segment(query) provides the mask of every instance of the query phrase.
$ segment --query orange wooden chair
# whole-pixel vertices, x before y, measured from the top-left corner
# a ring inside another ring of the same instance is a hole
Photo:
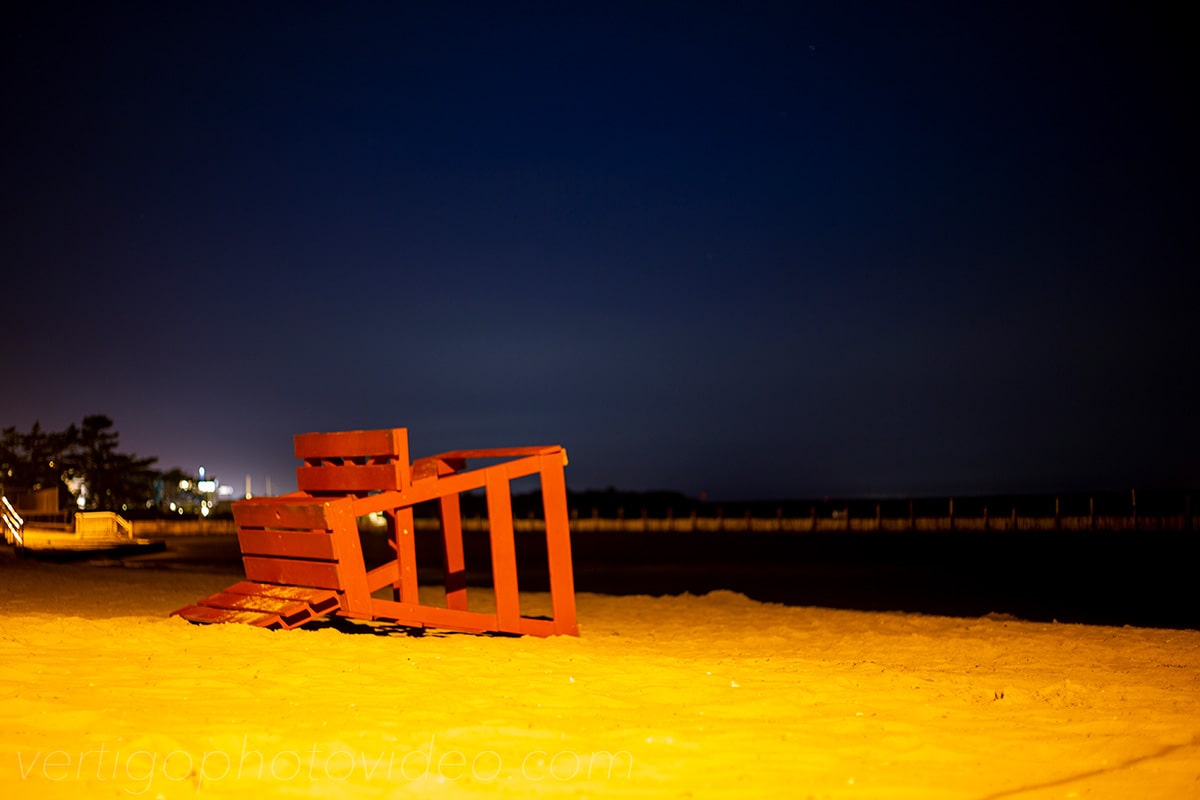
[[[247,579],[171,614],[199,623],[241,622],[271,628],[293,628],[319,616],[334,614],[355,618],[391,621],[406,626],[537,635],[578,635],[564,473],[567,452],[559,446],[453,451],[409,463],[407,429],[304,434],[295,436],[298,492],[239,501],[232,506]],[[529,617],[521,614],[510,482],[532,474],[541,477],[552,619]],[[459,494],[481,488],[486,492],[495,614],[469,610]],[[440,510],[446,607],[424,605],[419,601],[413,506],[435,500]],[[366,569],[357,526],[357,518],[376,513],[385,515],[396,558],[370,570]],[[467,470],[468,461],[483,459],[493,463]],[[390,585],[391,600],[373,596]]]

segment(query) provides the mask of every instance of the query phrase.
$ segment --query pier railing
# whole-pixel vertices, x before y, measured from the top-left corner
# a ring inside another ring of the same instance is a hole
[[[977,499],[936,501],[823,501],[806,506],[799,502],[773,509],[764,504],[723,507],[712,503],[679,515],[668,509],[636,509],[630,514],[624,509],[571,508],[570,529],[579,534],[615,532],[721,532],[786,533],[959,532],[965,534],[995,532],[1111,532],[1166,531],[1194,532],[1200,529],[1200,519],[1189,496],[1175,496],[1168,502],[1147,503],[1139,509],[1136,496],[1127,495],[1118,502],[1113,497],[1053,498],[1018,498],[1016,502],[983,503]],[[222,535],[236,532],[231,519],[194,519],[138,520],[133,522],[135,536]],[[515,532],[545,530],[538,514],[514,513]],[[463,510],[461,523],[464,531],[488,531],[487,515]],[[418,530],[437,530],[439,525],[436,515],[417,515],[413,522]],[[359,519],[360,529],[383,528],[383,520]]]

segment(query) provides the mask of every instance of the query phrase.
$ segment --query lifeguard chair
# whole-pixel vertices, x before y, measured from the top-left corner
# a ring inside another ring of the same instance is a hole
[[[409,463],[407,428],[295,435],[298,492],[280,496],[248,499],[232,504],[247,579],[171,614],[199,623],[239,622],[270,628],[293,628],[317,617],[333,614],[354,618],[390,621],[403,626],[536,635],[578,635],[564,473],[567,452],[559,446],[452,451]],[[510,481],[533,474],[541,478],[552,619],[521,615]],[[468,608],[460,494],[477,489],[485,489],[495,613],[472,611]],[[445,588],[445,607],[424,605],[419,600],[413,506],[435,500],[439,511]],[[383,513],[396,558],[370,570],[366,569],[356,521],[362,516]],[[391,586],[390,600],[373,596]],[[469,461],[491,462],[468,470]]]

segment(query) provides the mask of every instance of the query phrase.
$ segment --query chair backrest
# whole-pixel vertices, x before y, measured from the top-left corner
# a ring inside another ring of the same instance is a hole
[[[381,430],[299,434],[294,437],[295,456],[305,462],[296,469],[298,490],[314,494],[365,494],[376,491],[403,491],[411,485],[411,469],[406,428]]]
[[[354,512],[353,501],[350,497],[324,498],[285,496],[256,498],[233,503],[233,510],[247,580],[259,583],[333,590],[342,594],[341,606],[344,611],[363,613],[369,612],[370,598]]]

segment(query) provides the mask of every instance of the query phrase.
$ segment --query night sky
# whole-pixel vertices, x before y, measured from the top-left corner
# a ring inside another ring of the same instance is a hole
[[[1200,487],[1197,291],[1196,47],[1181,16],[1091,3],[239,3],[29,4],[3,23],[1,425],[61,429],[97,412],[114,418],[122,450],[195,472],[199,465],[234,487],[294,489],[293,433],[407,426],[414,457],[456,448],[560,443],[570,452],[569,488],[669,489],[721,499],[1091,490],[1140,486]]]

